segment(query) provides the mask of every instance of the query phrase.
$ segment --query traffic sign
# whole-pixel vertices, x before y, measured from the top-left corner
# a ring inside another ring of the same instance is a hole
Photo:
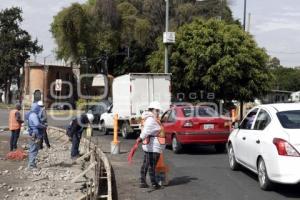
[[[175,42],[175,32],[164,32],[163,37],[163,43],[168,44],[176,43]]]
[[[62,79],[56,79],[55,84],[55,91],[61,91],[62,89]]]

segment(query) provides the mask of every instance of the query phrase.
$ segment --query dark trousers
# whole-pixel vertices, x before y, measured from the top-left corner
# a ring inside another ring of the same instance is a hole
[[[20,133],[20,129],[16,130],[12,130],[11,132],[10,145],[10,151],[16,150],[17,148],[17,144]]]
[[[143,165],[142,165],[140,173],[141,173],[141,183],[146,183],[146,177],[148,169],[149,169],[149,174],[151,182],[152,186],[153,185],[157,184],[156,180],[156,176],[155,169],[160,156],[160,154],[159,153],[149,152],[144,152],[144,158]]]
[[[79,150],[80,140],[81,138],[79,134],[76,133],[72,135],[72,142],[71,153],[71,157],[74,157],[79,156]]]
[[[43,142],[44,140],[48,148],[50,148],[50,145],[47,133],[47,129],[45,129],[47,128],[43,129],[43,136],[40,143],[40,149],[43,149]]]

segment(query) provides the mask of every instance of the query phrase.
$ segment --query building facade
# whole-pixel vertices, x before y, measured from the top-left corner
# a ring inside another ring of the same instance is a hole
[[[24,68],[24,73],[23,96],[23,104],[29,106],[33,101],[42,100],[46,107],[50,107],[54,103],[61,103],[66,102],[74,105],[77,97],[76,92],[76,83],[72,66],[43,65],[35,62],[26,62]],[[58,79],[62,80],[61,89],[60,91],[56,90],[57,89],[55,84]]]

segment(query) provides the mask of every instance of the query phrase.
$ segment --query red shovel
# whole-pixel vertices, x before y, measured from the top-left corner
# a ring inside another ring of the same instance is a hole
[[[131,164],[132,164],[132,159],[135,153],[139,146],[139,142],[136,142],[132,148],[131,149],[128,156],[128,163]]]

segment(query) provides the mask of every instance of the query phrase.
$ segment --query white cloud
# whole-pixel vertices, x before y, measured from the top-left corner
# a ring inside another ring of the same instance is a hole
[[[256,25],[255,28],[257,32],[267,32],[274,31],[278,30],[283,29],[297,30],[300,31],[300,24],[298,23],[293,23],[295,22],[290,23],[286,23],[278,21],[279,22],[269,22],[262,24]]]
[[[21,26],[30,33],[33,38],[37,38],[42,46],[43,45],[44,49],[41,56],[46,56],[52,53],[55,47],[55,44],[49,31],[50,29],[50,25],[52,21],[54,16],[64,7],[71,5],[71,3],[78,2],[83,3],[87,0],[0,0],[0,10],[14,6],[21,7],[23,11],[23,16],[24,20]]]
[[[265,47],[270,55],[277,56],[281,60],[283,65],[290,66],[300,66],[300,54],[294,53],[295,52],[300,52],[300,41],[299,37],[300,33],[300,0],[252,0],[248,1],[247,12],[251,12],[251,27],[250,31],[252,35],[254,35],[260,47]],[[237,1],[232,7],[234,17],[238,19],[242,19],[243,15],[243,1]]]

